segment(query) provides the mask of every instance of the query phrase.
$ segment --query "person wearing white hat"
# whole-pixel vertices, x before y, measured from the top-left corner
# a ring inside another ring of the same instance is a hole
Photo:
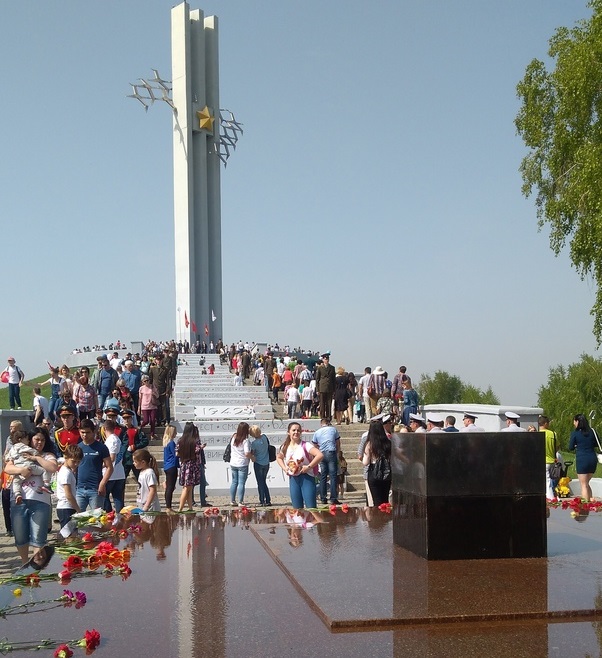
[[[464,427],[458,431],[463,432],[484,432],[485,430],[475,424],[475,420],[479,417],[471,412],[465,412],[463,419]]]
[[[368,386],[368,393],[371,413],[372,417],[378,413],[377,404],[385,389],[386,384],[385,371],[381,366],[377,366],[373,371],[369,379]]]
[[[415,433],[426,433],[425,422],[423,417],[419,415],[414,413],[409,413],[409,426],[411,431]]]
[[[518,425],[518,421],[520,417],[516,412],[508,411],[504,413],[506,420],[506,427],[501,429],[500,431],[505,432],[526,432],[526,429]]]
[[[437,414],[431,412],[427,414],[427,432],[434,433],[443,432],[444,419]]]

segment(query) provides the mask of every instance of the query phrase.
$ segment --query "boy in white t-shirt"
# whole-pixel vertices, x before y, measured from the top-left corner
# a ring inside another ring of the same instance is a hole
[[[77,445],[67,445],[64,452],[64,462],[57,474],[57,514],[61,529],[67,524],[73,515],[81,511],[77,503],[75,494],[76,488],[76,479],[75,475],[78,467],[83,457],[82,449]]]
[[[49,417],[49,404],[48,399],[41,395],[41,387],[37,386],[33,388],[33,399],[34,419],[33,421],[35,425],[39,424],[43,420]]]

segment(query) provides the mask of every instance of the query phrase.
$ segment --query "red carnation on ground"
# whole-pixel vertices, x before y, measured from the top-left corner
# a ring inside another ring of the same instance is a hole
[[[73,652],[67,644],[60,644],[56,649],[54,653],[54,658],[70,658],[73,656]]]
[[[100,634],[97,630],[93,629],[91,630],[86,630],[81,646],[85,646],[87,651],[88,652],[92,652],[99,646],[100,642]]]

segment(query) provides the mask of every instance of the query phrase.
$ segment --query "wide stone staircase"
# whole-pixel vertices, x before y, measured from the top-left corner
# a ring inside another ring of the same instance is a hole
[[[180,366],[171,401],[172,424],[176,426],[179,437],[187,422],[192,422],[198,427],[202,441],[207,444],[205,454],[207,460],[206,475],[208,482],[208,497],[223,496],[228,494],[230,483],[229,464],[223,461],[223,453],[238,425],[242,421],[258,425],[273,445],[278,446],[284,441],[289,420],[282,402],[274,403],[263,386],[256,386],[248,379],[242,387],[234,386],[234,376],[226,365],[220,365],[219,355],[204,355],[205,365],[199,365],[200,355],[186,355],[187,365]],[[364,424],[337,425],[341,438],[341,446],[348,463],[347,492],[354,498],[363,496],[364,486],[361,463],[357,458],[357,448],[362,434],[369,427]],[[271,465],[268,477],[268,485],[272,494],[288,496],[288,480],[274,461]],[[163,427],[157,427],[156,440],[150,441],[148,449],[156,459],[161,473],[163,464]],[[302,424],[305,440],[311,440],[313,433],[320,425],[319,418],[297,419]],[[126,484],[126,502],[135,502],[137,484],[131,475]],[[246,487],[250,494],[256,496],[256,480],[251,466]],[[215,375],[203,374],[211,363],[215,366]],[[162,497],[162,486],[159,493]]]

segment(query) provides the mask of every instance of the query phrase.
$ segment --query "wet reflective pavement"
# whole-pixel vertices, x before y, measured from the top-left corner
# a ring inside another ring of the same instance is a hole
[[[163,656],[310,656],[343,654],[347,656],[599,656],[602,632],[602,562],[602,516],[592,514],[580,524],[565,510],[551,510],[548,526],[548,558],[532,559],[428,562],[393,544],[391,515],[352,508],[348,511],[297,514],[284,510],[220,512],[217,516],[163,514],[140,523],[141,531],[119,541],[118,548],[132,548],[130,579],[95,577],[74,579],[68,587],[85,591],[89,603],[80,610],[59,610],[0,619],[0,634],[13,640],[49,637],[77,637],[85,628],[97,628],[104,638],[97,654]],[[47,598],[60,595],[65,587],[57,582],[43,582],[40,588],[24,591],[24,597]],[[60,571],[65,558],[55,554],[45,573]],[[3,606],[11,600],[13,585],[0,587]]]

